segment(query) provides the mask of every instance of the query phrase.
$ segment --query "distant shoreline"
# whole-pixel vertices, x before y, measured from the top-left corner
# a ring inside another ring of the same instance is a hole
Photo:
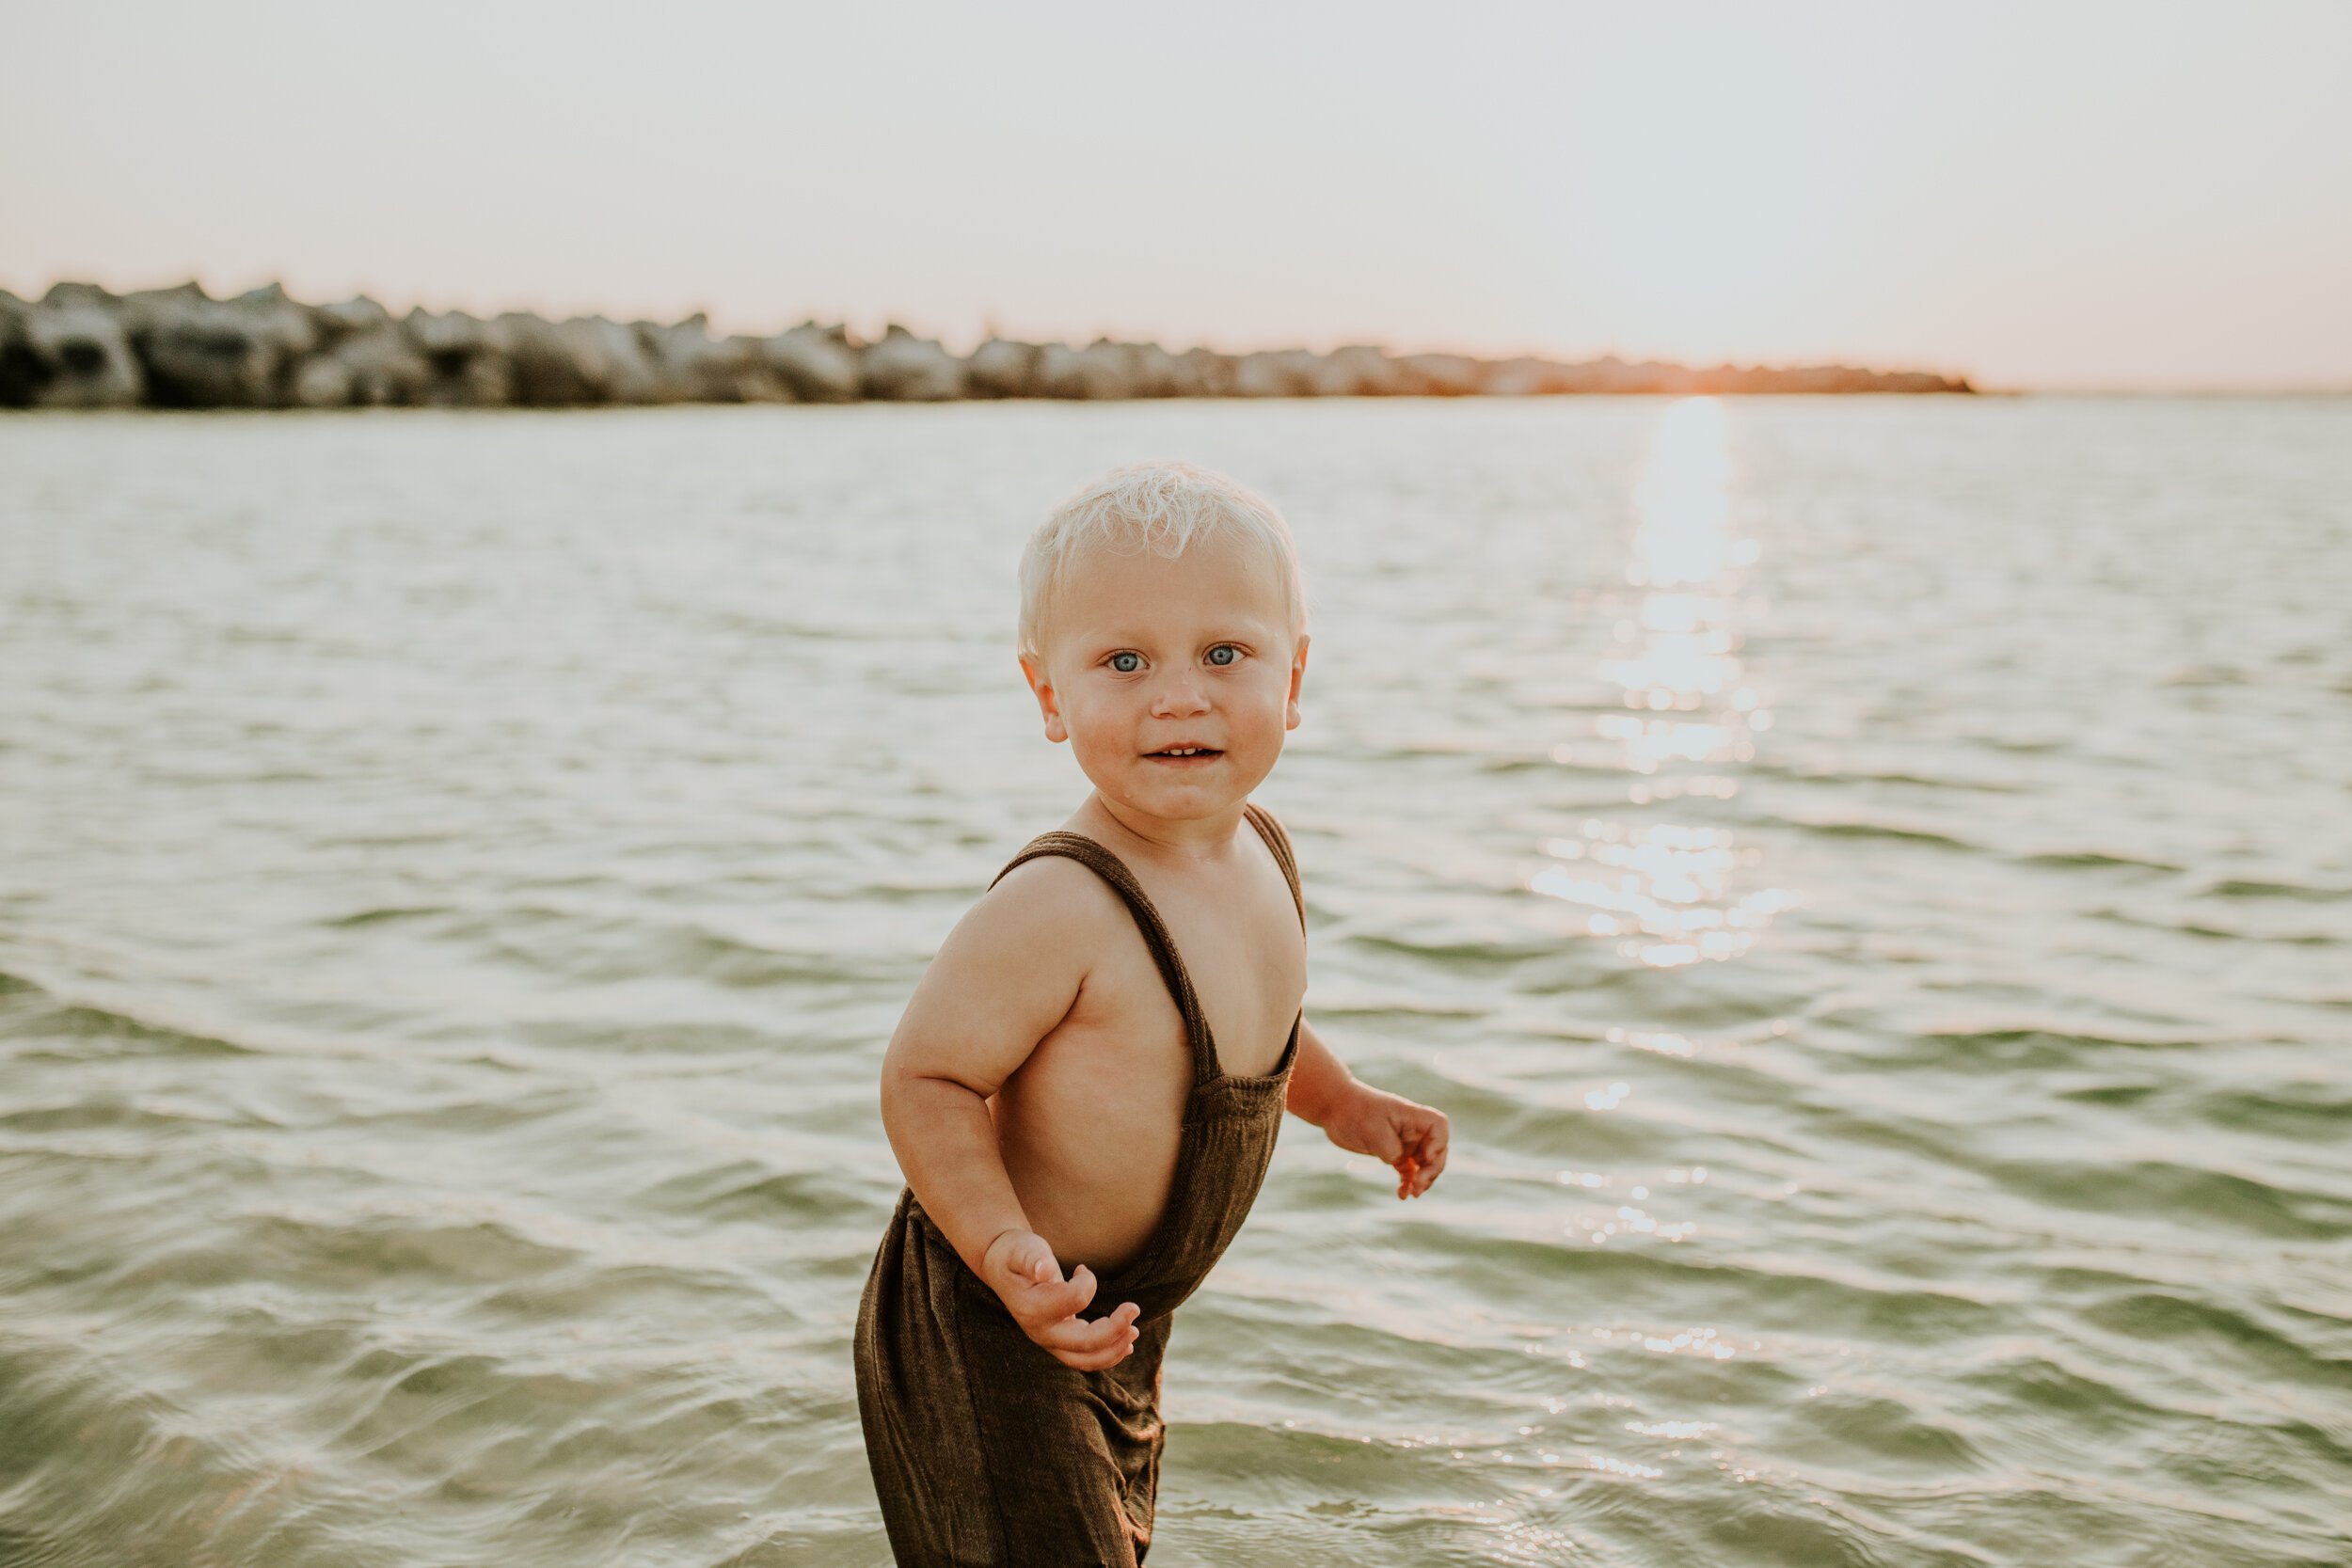
[[[875,341],[814,322],[768,337],[711,337],[700,313],[676,324],[415,310],[399,319],[367,297],[316,307],[292,299],[278,284],[215,300],[195,283],[118,295],[91,283],[58,282],[35,303],[0,291],[0,407],[106,408],[565,407],[679,404],[923,402],[1025,398],[1099,402],[1174,398],[1512,397],[1589,394],[1836,393],[1975,393],[1965,377],[1838,366],[1697,368],[1613,358],[1571,364],[1531,356],[1491,359],[1449,354],[1393,355],[1375,346],[1226,354],[1101,340],[1082,347],[991,338],[964,357],[895,325]]]

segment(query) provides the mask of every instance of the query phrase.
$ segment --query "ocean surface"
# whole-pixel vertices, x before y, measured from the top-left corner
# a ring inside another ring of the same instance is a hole
[[[1010,650],[1018,540],[1061,492],[1113,460],[1181,454],[1238,472],[1287,509],[1311,577],[1314,640],[1302,727],[1264,792],[1300,844],[1311,916],[1311,1015],[1363,1076],[1451,1113],[1453,1166],[1422,1202],[1293,1120],[1251,1224],[1176,1330],[1155,1565],[2320,1565],[2352,1561],[2352,402],[1852,399],[690,409],[545,414],[0,419],[0,1563],[66,1565],[879,1565],[888,1560],[856,1421],[849,1348],[855,1300],[898,1182],[874,1102],[881,1049],[929,954],[1001,861],[1076,805],[1083,780],[1040,735]]]

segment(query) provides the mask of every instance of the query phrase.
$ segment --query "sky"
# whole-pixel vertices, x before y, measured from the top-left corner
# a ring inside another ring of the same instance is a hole
[[[1293,4],[604,4],[499,0],[224,5],[0,0],[0,286],[29,296],[65,277],[136,288],[197,277],[217,293],[280,278],[298,297],[672,318],[704,309],[720,329],[769,332],[813,316],[873,334],[894,320],[962,349],[993,329],[1034,340],[1116,337],[1232,348],[1375,341],[1397,348],[1752,363],[1839,361],[1960,372],[1989,387],[2157,389],[2352,388],[2352,0],[1776,3]]]

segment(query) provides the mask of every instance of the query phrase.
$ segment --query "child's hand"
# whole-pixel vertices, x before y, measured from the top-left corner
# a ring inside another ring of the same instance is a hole
[[[1399,1199],[1421,1196],[1428,1190],[1446,1165],[1450,1122],[1443,1113],[1395,1095],[1359,1085],[1346,1101],[1322,1123],[1329,1140],[1343,1149],[1378,1158],[1397,1169]]]
[[[1094,1297],[1097,1281],[1089,1269],[1081,1263],[1066,1281],[1045,1239],[1027,1230],[1008,1230],[992,1242],[983,1259],[982,1278],[998,1295],[1026,1336],[1063,1363],[1078,1370],[1099,1370],[1114,1365],[1128,1356],[1138,1336],[1134,1324],[1140,1308],[1133,1302],[1123,1303],[1108,1316],[1089,1323],[1074,1316]]]

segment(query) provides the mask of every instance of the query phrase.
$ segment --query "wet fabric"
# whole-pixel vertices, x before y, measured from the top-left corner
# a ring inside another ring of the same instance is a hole
[[[1125,901],[1181,1013],[1194,1068],[1171,1186],[1162,1216],[1136,1257],[1115,1275],[1104,1275],[1084,1317],[1100,1318],[1126,1300],[1139,1305],[1135,1350],[1115,1367],[1089,1373],[1067,1367],[1027,1338],[993,1291],[966,1266],[912,1194],[903,1190],[865,1288],[855,1333],[856,1381],[867,1450],[892,1548],[901,1568],[1122,1568],[1142,1562],[1151,1540],[1164,1429],[1159,1414],[1160,1373],[1176,1307],[1198,1288],[1237,1232],[1260,1187],[1276,1142],[1299,1032],[1296,1020],[1275,1071],[1259,1077],[1223,1074],[1204,1013],[1166,926],[1126,864],[1086,836],[1054,832],[1030,842],[998,875],[1043,855],[1073,858],[1102,877]],[[1305,921],[1295,863],[1282,828],[1254,804],[1246,815],[1279,863]]]

